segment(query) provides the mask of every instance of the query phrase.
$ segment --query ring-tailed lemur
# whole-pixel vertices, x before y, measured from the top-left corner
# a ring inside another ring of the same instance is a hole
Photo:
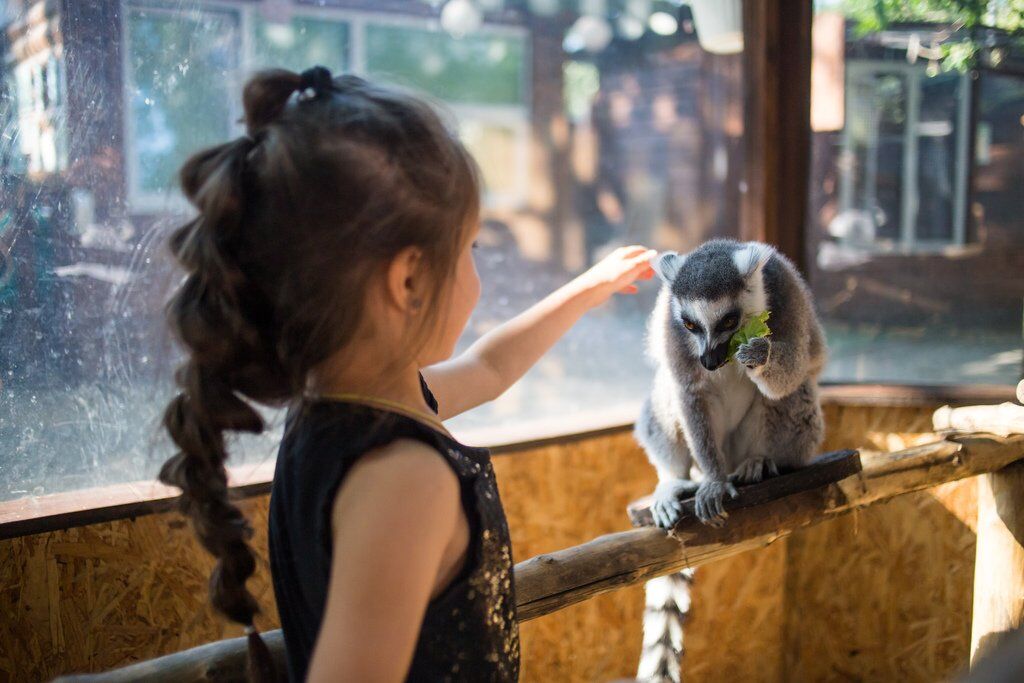
[[[755,483],[783,468],[801,467],[813,457],[823,438],[823,422],[818,397],[817,379],[826,359],[824,337],[806,286],[793,264],[767,244],[714,240],[685,255],[666,251],[652,265],[664,283],[648,325],[648,351],[657,366],[653,387],[636,423],[635,436],[660,476],[652,508],[656,525],[671,529],[680,518],[680,498],[695,494],[696,514],[704,524],[724,524],[723,498],[736,495],[734,484]],[[682,620],[689,605],[690,574],[655,579],[647,583],[644,648],[637,679],[648,681],[677,681],[682,647]],[[769,337],[756,337],[738,347],[733,363],[729,361],[729,342],[739,325],[769,310]]]

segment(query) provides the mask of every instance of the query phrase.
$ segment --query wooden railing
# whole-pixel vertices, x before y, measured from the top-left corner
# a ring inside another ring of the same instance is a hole
[[[530,620],[615,589],[690,567],[694,567],[769,544],[795,531],[904,494],[973,476],[1011,471],[1011,479],[997,474],[990,483],[1003,499],[1013,498],[1012,510],[1024,510],[1024,490],[1015,490],[1023,463],[1006,471],[1007,466],[1024,459],[1024,435],[1000,427],[1002,421],[990,430],[997,433],[951,432],[933,442],[895,452],[861,454],[860,471],[840,479],[810,488],[795,486],[795,492],[753,506],[733,508],[723,527],[707,527],[688,515],[671,533],[650,526],[602,536],[584,544],[531,558],[515,565],[515,583],[519,619]],[[114,683],[124,681],[245,681],[246,640],[236,637],[99,674],[65,677],[65,681]],[[1018,553],[1020,538],[1006,532],[1005,510],[988,510],[981,499],[980,518],[996,517],[990,540],[980,538],[987,527],[979,527],[979,553]],[[1000,603],[1000,591],[1015,588],[1021,577],[1003,577],[1003,584],[981,586],[987,611],[1001,615],[993,619],[975,614],[976,632],[980,618],[987,630],[998,630],[1006,621],[1020,620],[1020,614],[1009,614]],[[284,649],[280,630],[262,634],[277,662],[283,667]],[[954,413],[935,418],[948,427],[961,417],[972,417],[972,429],[992,424],[976,414]],[[985,639],[977,633],[976,642]]]

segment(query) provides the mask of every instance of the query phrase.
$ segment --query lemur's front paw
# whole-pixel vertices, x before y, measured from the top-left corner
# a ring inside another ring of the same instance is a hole
[[[723,526],[728,514],[724,509],[724,497],[727,493],[733,498],[738,497],[738,492],[733,484],[727,481],[713,480],[708,479],[702,482],[696,493],[695,500],[695,512],[700,522],[713,526]]]
[[[737,361],[749,369],[754,369],[765,366],[770,358],[771,342],[767,337],[756,337],[739,346],[736,352],[735,357]]]
[[[673,528],[679,520],[682,512],[682,499],[691,495],[698,489],[698,485],[693,481],[685,479],[671,479],[659,482],[654,493],[654,500],[651,507],[652,515],[655,525],[660,528],[669,529]]]

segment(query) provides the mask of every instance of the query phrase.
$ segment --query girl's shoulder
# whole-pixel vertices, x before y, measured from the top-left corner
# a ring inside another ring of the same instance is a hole
[[[277,460],[271,495],[271,528],[289,529],[289,533],[317,540],[318,550],[331,548],[330,531],[331,512],[337,492],[363,458],[389,460],[385,467],[374,468],[374,474],[384,477],[395,474],[403,464],[432,478],[454,485],[473,527],[477,515],[477,491],[481,476],[487,476],[491,469],[488,450],[464,446],[449,435],[406,415],[358,403],[327,400],[310,400],[294,407],[289,413]],[[430,487],[438,482],[420,480],[419,485]],[[410,472],[405,471],[399,479],[407,482]],[[438,471],[438,464],[449,472]]]

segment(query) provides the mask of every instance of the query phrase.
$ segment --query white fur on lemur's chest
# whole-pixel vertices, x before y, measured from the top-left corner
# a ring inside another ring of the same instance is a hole
[[[713,432],[726,468],[731,469],[749,458],[757,455],[756,450],[762,442],[762,420],[763,398],[743,366],[735,362],[730,363],[711,374],[706,394],[711,410]]]
[[[757,392],[755,384],[751,381],[742,365],[734,361],[728,363],[716,372],[710,374],[708,381],[710,390],[707,392],[708,400],[714,402],[718,412],[722,417],[723,427],[730,431],[734,430],[748,413]]]

